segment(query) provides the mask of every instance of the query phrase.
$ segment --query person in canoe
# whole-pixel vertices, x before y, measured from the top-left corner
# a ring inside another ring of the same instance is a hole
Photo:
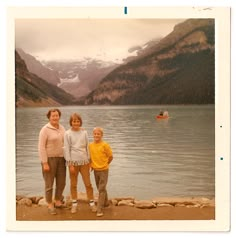
[[[163,117],[169,117],[168,110],[165,110],[163,114]]]
[[[159,115],[159,116],[163,116],[163,110],[160,110]]]
[[[169,115],[168,110],[162,111],[164,110],[160,110],[159,115],[156,116],[156,118],[160,119],[164,119],[169,118]]]

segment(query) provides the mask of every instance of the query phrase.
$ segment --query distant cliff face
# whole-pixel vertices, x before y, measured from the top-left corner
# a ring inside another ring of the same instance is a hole
[[[57,71],[50,69],[42,65],[36,58],[31,55],[26,53],[21,49],[16,49],[16,50],[20,56],[25,62],[27,66],[29,72],[35,74],[41,78],[54,85],[56,85],[61,82],[60,81]]]
[[[84,101],[85,104],[210,104],[214,103],[215,95],[215,45],[214,38],[215,36],[214,19],[190,19],[177,25],[171,33],[138,56],[133,60],[122,66],[116,69],[104,78],[98,86]]]
[[[53,106],[71,104],[73,103],[73,97],[59,88],[51,84],[40,78],[36,75],[29,72],[27,68],[25,63],[17,52],[15,52],[15,79],[16,89],[15,93],[16,97],[15,99],[16,107],[39,106]]]

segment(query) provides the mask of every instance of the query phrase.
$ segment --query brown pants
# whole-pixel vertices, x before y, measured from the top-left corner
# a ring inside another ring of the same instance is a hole
[[[93,200],[94,198],[93,192],[93,188],[91,184],[90,175],[90,168],[89,164],[85,164],[87,165],[74,166],[75,170],[74,173],[71,173],[70,171],[70,187],[71,195],[73,200],[77,200],[77,192],[78,176],[79,172],[80,172],[84,183],[87,195],[87,199],[89,200]]]
[[[97,211],[100,212],[101,212],[104,207],[108,204],[108,196],[106,188],[108,180],[108,171],[110,170],[106,170],[100,171],[94,170],[94,173],[96,185],[99,192],[99,194],[97,206]]]
[[[48,162],[50,169],[50,171],[46,172],[43,170],[43,166],[42,169],[42,171],[45,183],[45,195],[47,203],[52,203],[53,188],[54,180],[55,178],[56,180],[55,199],[56,200],[62,200],[63,196],[62,195],[65,187],[66,181],[66,172],[65,159],[62,157],[50,157],[49,159],[48,157]]]

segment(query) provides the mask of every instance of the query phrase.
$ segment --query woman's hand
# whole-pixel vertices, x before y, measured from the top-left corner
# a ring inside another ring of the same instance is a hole
[[[49,172],[50,170],[49,164],[46,162],[44,163],[43,164],[43,169],[45,172]]]

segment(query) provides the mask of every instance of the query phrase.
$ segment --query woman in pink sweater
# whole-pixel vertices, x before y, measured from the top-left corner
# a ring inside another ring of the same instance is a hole
[[[63,196],[63,192],[65,187],[66,177],[66,169],[63,149],[64,143],[64,137],[65,129],[59,122],[60,116],[61,118],[61,113],[59,109],[50,109],[47,114],[49,121],[41,130],[39,136],[39,145],[38,143],[39,156],[42,166],[42,170],[43,176],[45,183],[45,197],[48,204],[48,210],[50,214],[56,214],[55,208],[56,207],[60,208],[64,205],[62,204]],[[55,207],[53,202],[53,188],[54,180],[56,180],[55,197],[54,195],[55,203]]]

